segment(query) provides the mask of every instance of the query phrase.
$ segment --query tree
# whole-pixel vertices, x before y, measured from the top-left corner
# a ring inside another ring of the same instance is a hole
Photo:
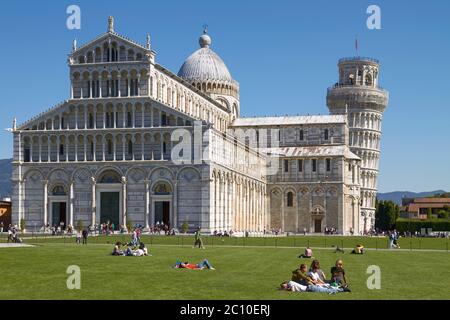
[[[186,234],[189,228],[189,225],[187,221],[185,221],[182,226],[182,231],[185,235]]]
[[[442,210],[438,211],[438,218],[443,219],[448,219],[449,217],[449,212],[446,210]]]
[[[82,231],[84,227],[83,224],[83,222],[80,218],[77,222],[76,229],[79,233],[80,232]]]
[[[376,213],[375,228],[386,231],[392,229],[395,225],[396,221],[399,216],[399,206],[392,201],[377,201],[376,206]]]
[[[432,209],[431,208],[427,208],[427,219],[432,219]]]

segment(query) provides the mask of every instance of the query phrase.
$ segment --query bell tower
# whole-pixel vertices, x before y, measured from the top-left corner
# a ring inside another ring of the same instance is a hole
[[[361,211],[360,224],[365,232],[375,226],[375,202],[377,194],[377,182],[379,167],[382,117],[389,100],[389,93],[379,86],[379,75],[380,65],[378,60],[362,57],[353,57],[339,60],[338,66],[339,70],[339,81],[332,87],[328,89],[327,98],[327,105],[331,114],[347,114],[350,134],[349,144],[352,152],[360,157],[362,161],[361,176]]]

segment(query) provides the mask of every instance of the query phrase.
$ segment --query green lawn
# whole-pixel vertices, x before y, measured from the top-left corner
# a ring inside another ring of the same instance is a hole
[[[220,240],[213,247],[211,238],[206,250],[192,249],[191,238],[160,238],[146,239],[153,257],[110,257],[111,245],[102,244],[116,239],[102,237],[98,239],[90,238],[89,246],[76,246],[71,239],[26,240],[37,244],[32,248],[0,248],[0,262],[1,282],[0,299],[192,299],[196,300],[219,299],[267,299],[272,300],[287,299],[450,299],[450,257],[446,250],[429,252],[372,250],[361,256],[336,254],[330,249],[314,249],[314,255],[327,273],[338,257],[343,259],[353,293],[344,293],[333,296],[323,294],[282,292],[277,290],[279,283],[290,278],[291,272],[302,261],[297,258],[302,248],[289,248],[287,239],[278,239],[277,248],[269,246],[268,241],[263,239],[246,239],[246,247],[243,247],[243,239],[228,239],[222,245]],[[179,259],[197,263],[206,257],[218,269],[214,271],[205,270],[201,271],[171,269],[172,265]],[[69,265],[78,265],[81,269],[81,290],[68,290],[66,286],[67,275],[66,270]],[[381,290],[369,290],[366,285],[367,277],[366,270],[369,265],[378,265],[381,269]],[[363,242],[367,245],[373,240],[365,238]],[[325,241],[324,237],[316,237],[317,242]],[[235,240],[238,247],[228,247]],[[262,247],[248,247],[251,242]],[[446,240],[439,240],[445,244]]]

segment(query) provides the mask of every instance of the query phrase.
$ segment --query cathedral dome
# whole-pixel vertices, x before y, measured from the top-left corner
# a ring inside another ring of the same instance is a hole
[[[178,73],[178,76],[189,82],[198,82],[215,81],[232,83],[233,81],[232,77],[227,67],[221,58],[212,50],[210,48],[212,41],[210,36],[205,33],[200,37],[199,42],[201,48],[188,57],[182,66]]]

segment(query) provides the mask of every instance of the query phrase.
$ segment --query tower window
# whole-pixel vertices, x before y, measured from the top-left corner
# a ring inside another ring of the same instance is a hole
[[[326,159],[326,168],[327,172],[330,172],[331,170],[331,159]]]
[[[299,132],[299,137],[300,141],[304,141],[304,130],[301,129]]]
[[[329,129],[325,129],[324,132],[324,138],[325,140],[329,140]]]

